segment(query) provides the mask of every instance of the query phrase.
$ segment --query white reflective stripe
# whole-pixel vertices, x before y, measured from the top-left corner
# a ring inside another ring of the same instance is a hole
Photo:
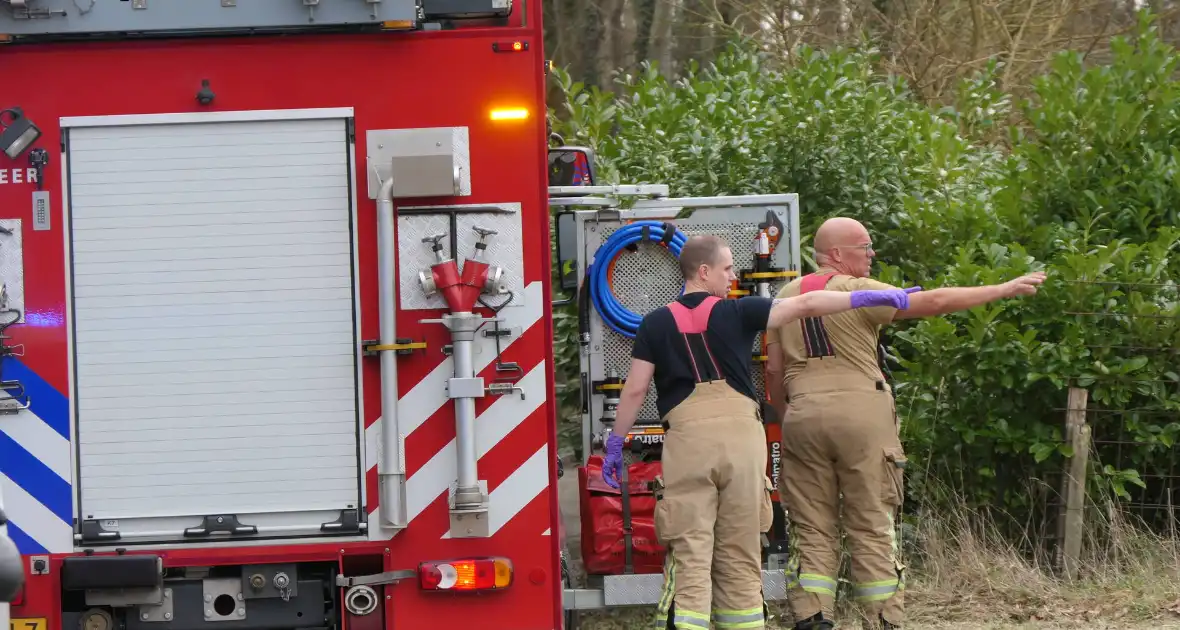
[[[411,434],[449,401],[445,393],[447,381],[454,376],[452,361],[448,359],[443,361],[408,391],[399,397],[398,420],[400,431],[407,436]],[[519,307],[508,306],[499,313],[505,321],[500,324],[501,329],[510,328],[520,328],[520,333],[500,340],[501,351],[505,350],[542,318],[543,288],[541,282],[532,282],[524,289],[524,305]],[[495,339],[483,337],[481,333],[473,342],[473,356],[474,370],[477,374],[496,360]]]
[[[526,393],[525,401],[513,393],[502,396],[477,417],[475,424],[477,458],[481,458],[520,425],[546,401],[547,393],[545,387],[548,369],[547,362],[542,361],[517,383]],[[456,441],[452,439],[406,481],[406,499],[408,520],[412,520],[449,488],[457,476],[456,453]],[[541,481],[547,485],[548,477],[547,472]]]
[[[69,440],[61,435],[29,409],[15,414],[0,416],[0,433],[4,433],[37,460],[43,464],[68,483],[72,480],[71,452]]]
[[[398,405],[399,430],[406,438],[449,402],[445,392],[447,380],[453,376],[453,363],[449,360],[444,360],[409,390],[401,393]],[[422,479],[406,483],[407,522],[412,521],[442,492],[450,485],[454,477],[454,440],[432,457],[412,478],[417,478],[421,475],[439,477],[429,488],[418,490],[423,484]],[[516,329],[511,336],[500,340],[501,351],[506,350],[541,320],[545,296],[542,283],[535,280],[524,289],[523,304],[516,300],[500,312],[502,329]],[[495,341],[478,334],[473,343],[473,361],[476,374],[496,360]],[[375,470],[379,459],[379,445],[381,441],[382,417],[366,428],[364,435],[368,472]],[[378,515],[378,504],[367,505],[370,537],[385,538]],[[530,389],[523,385],[529,403],[543,403],[548,395],[543,379],[536,388]],[[451,468],[449,472],[440,468],[446,458],[451,459]],[[477,435],[481,427],[489,410],[477,419]],[[519,400],[519,396],[514,393],[504,397]],[[510,430],[523,421],[522,417]],[[441,490],[435,490],[441,482]],[[498,400],[492,407],[500,405]]]
[[[490,493],[489,500],[489,514],[488,518],[490,535],[493,535],[548,486],[548,446],[545,444]],[[442,536],[443,539],[451,538],[449,532]]]
[[[62,520],[5,475],[0,474],[0,493],[4,498],[4,509],[11,523],[18,527],[50,553],[65,553],[73,550],[73,531],[71,525]]]

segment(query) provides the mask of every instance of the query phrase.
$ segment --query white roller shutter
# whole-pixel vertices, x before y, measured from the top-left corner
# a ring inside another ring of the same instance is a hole
[[[123,541],[177,539],[208,517],[234,515],[241,524],[258,527],[257,537],[313,534],[348,510],[361,508],[356,323],[348,120],[326,119],[85,126],[68,130],[69,234],[72,259],[72,307],[81,516],[85,531],[117,531]]]

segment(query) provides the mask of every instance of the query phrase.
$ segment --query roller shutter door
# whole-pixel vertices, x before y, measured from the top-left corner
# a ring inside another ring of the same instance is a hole
[[[80,512],[84,533],[117,532],[122,540],[171,540],[198,533],[207,516],[258,528],[251,538],[319,534],[322,526],[361,506],[352,197],[347,118],[76,127],[68,131],[69,219]]]

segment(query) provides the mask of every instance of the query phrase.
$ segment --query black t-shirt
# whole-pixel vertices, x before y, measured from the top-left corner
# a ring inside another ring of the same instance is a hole
[[[712,307],[705,337],[708,348],[730,387],[758,402],[751,374],[753,344],[757,334],[765,330],[773,303],[773,299],[751,296],[738,299],[722,299]],[[677,330],[674,317],[668,306],[650,311],[642,320],[634,340],[632,357],[655,364],[654,380],[657,391],[657,409],[661,418],[691,394],[697,381],[684,337]],[[704,381],[713,370],[703,347],[694,346],[694,355],[703,359],[697,363]],[[696,292],[679,297],[678,302],[689,308],[698,306],[709,294]]]

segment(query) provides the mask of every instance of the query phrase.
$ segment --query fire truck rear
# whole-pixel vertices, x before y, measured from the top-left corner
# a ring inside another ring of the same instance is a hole
[[[13,630],[354,628],[361,630],[461,627],[533,629],[561,627],[563,614],[557,515],[546,180],[545,70],[539,2],[503,0],[0,0],[0,389],[0,492],[25,576],[11,608]]]

